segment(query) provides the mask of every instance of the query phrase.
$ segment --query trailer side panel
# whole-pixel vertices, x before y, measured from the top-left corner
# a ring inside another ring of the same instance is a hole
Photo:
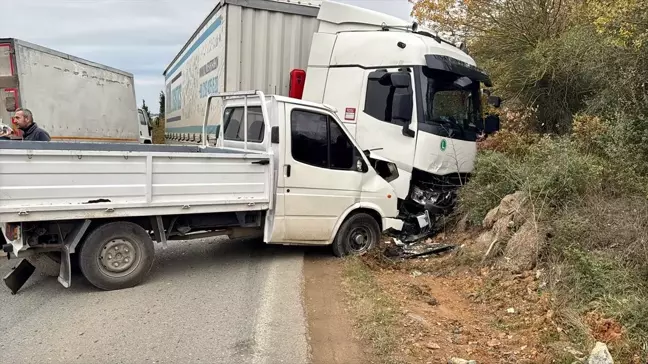
[[[202,131],[202,123],[208,95],[224,91],[224,83],[225,29],[227,20],[225,8],[221,8],[214,12],[194,38],[170,66],[165,75],[166,89],[166,132],[186,139],[190,135],[193,142],[197,141],[198,136]],[[216,135],[216,121],[220,118],[216,110],[220,110],[221,100],[216,98],[212,103],[208,134]]]
[[[228,16],[230,20],[227,30],[227,60],[226,91],[237,91],[251,89],[257,89],[269,94],[288,95],[289,87],[289,74],[292,69],[299,68],[303,69],[307,67],[310,48],[313,35],[317,30],[318,21],[315,17],[249,8],[230,4],[228,8]]]
[[[15,41],[16,64],[20,83],[20,106],[31,110],[38,125],[50,133],[53,140],[72,140],[138,142],[139,130],[133,79],[133,75],[21,41]]]
[[[196,143],[201,133],[207,95],[211,93],[250,90],[259,90],[268,94],[289,95],[289,73],[293,68],[307,68],[312,37],[318,28],[317,7],[261,0],[253,2],[224,0],[212,13],[165,71],[166,85],[166,135],[169,143]],[[222,104],[218,99],[211,110],[208,131],[213,139],[218,131],[222,112]]]
[[[15,62],[13,54],[13,42],[9,39],[1,39],[0,42],[0,122],[8,126],[11,126],[11,114],[6,109],[6,102],[9,98],[13,98],[14,102],[14,107],[16,107],[18,92],[18,80],[16,76]]]

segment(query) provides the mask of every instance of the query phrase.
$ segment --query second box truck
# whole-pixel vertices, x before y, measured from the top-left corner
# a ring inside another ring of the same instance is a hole
[[[38,125],[49,133],[53,141],[118,142],[151,143],[151,125],[145,115],[139,115],[134,86],[134,78],[132,74],[21,40],[13,38],[0,38],[0,118],[5,125],[10,125],[14,113],[17,108],[27,108],[33,112],[35,121]],[[20,138],[20,130],[15,130],[14,138]]]

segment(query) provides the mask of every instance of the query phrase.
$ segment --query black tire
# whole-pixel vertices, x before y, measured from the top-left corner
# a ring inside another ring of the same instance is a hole
[[[141,283],[147,276],[153,264],[155,251],[152,240],[146,231],[139,225],[128,222],[112,222],[100,226],[90,233],[85,240],[79,253],[79,265],[82,273],[91,284],[102,290],[115,290],[132,287]]]
[[[347,218],[341,226],[336,236],[332,245],[334,255],[341,257],[349,255],[363,255],[377,245],[381,235],[379,224],[373,217],[365,213],[357,213]]]

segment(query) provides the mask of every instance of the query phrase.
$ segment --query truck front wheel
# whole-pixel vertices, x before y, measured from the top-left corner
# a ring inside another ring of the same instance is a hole
[[[154,261],[154,247],[151,238],[141,226],[128,222],[113,222],[102,225],[89,234],[81,248],[79,260],[81,271],[91,284],[98,288],[105,290],[116,290],[135,286],[142,282],[148,274]]]
[[[358,213],[349,217],[341,226],[333,243],[333,251],[336,256],[340,257],[348,255],[362,255],[377,245],[381,234],[379,225],[373,217],[365,213]]]

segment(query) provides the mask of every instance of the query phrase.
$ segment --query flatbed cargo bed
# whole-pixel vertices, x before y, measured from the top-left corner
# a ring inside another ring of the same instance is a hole
[[[267,209],[270,203],[270,183],[269,155],[264,152],[235,150],[211,147],[98,143],[55,143],[0,141],[0,221],[5,222],[108,218],[113,217],[210,213],[226,211],[246,211]]]

